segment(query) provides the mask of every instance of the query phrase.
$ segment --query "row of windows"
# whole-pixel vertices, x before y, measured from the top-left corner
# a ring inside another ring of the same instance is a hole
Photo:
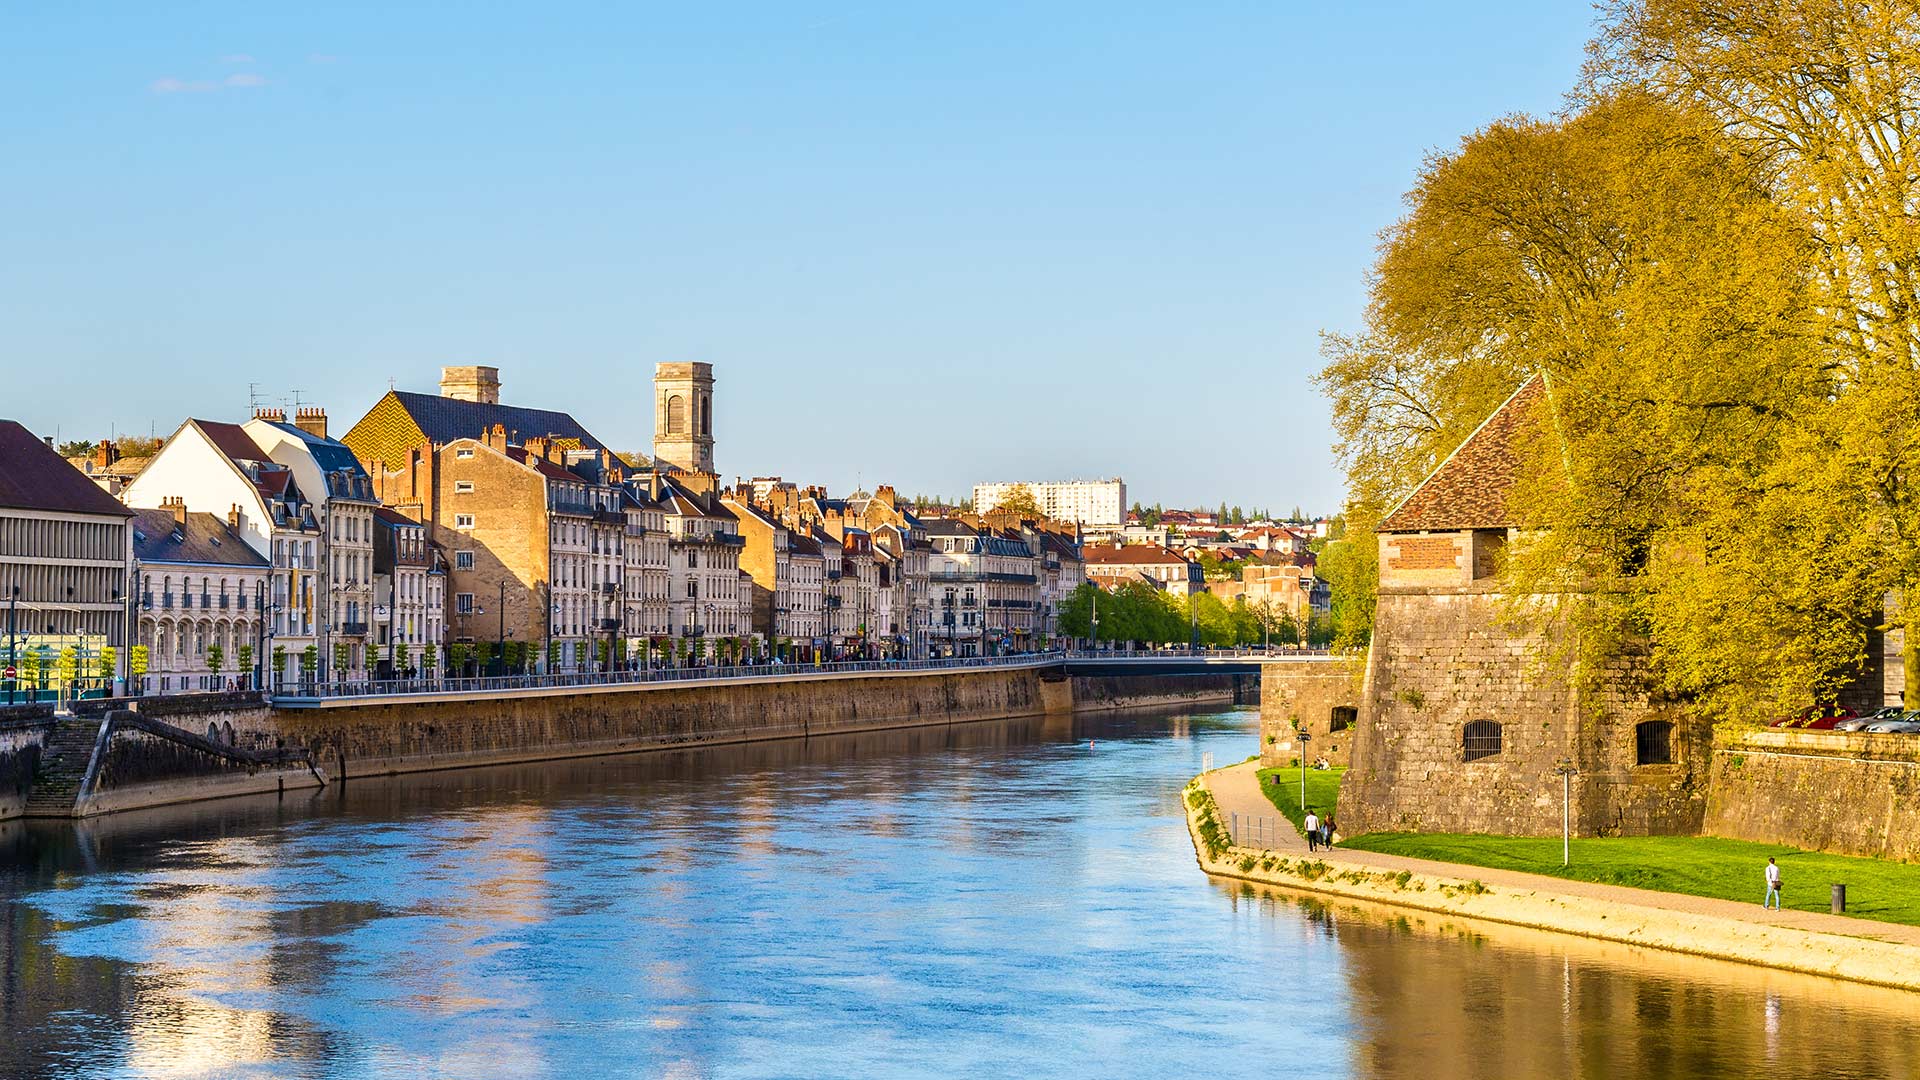
[[[128,535],[125,524],[93,524],[9,515],[0,517],[0,554],[28,558],[69,558],[120,561],[125,557]]]
[[[1662,720],[1649,720],[1637,724],[1635,729],[1636,765],[1661,765],[1674,763],[1672,739],[1673,723]],[[1503,751],[1503,725],[1496,721],[1483,719],[1469,722],[1462,728],[1462,758],[1464,762],[1473,762],[1500,755]]]

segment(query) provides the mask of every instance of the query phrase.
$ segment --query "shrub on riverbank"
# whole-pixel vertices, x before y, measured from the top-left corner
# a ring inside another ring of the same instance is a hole
[[[1344,840],[1341,847],[1469,865],[1520,871],[1570,879],[1759,904],[1764,898],[1764,869],[1769,856],[1779,859],[1784,885],[1784,906],[1805,911],[1828,911],[1831,883],[1848,885],[1849,913],[1866,918],[1920,926],[1920,865],[1799,850],[1793,848],[1712,837],[1642,837],[1573,839],[1571,866],[1562,867],[1559,837],[1513,837],[1455,834],[1372,833]]]

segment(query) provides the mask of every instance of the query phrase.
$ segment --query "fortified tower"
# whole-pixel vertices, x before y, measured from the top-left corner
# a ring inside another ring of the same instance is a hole
[[[656,365],[655,381],[656,403],[654,454],[657,463],[694,473],[714,474],[712,418],[712,393],[714,380],[710,363],[660,363]]]

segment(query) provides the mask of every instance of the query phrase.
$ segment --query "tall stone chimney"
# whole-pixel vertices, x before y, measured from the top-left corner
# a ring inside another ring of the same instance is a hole
[[[303,406],[296,409],[293,424],[301,430],[317,438],[323,439],[327,438],[327,418],[324,408]]]
[[[499,405],[499,391],[500,385],[498,368],[490,366],[444,366],[442,370],[440,388],[441,396],[451,399],[469,401],[492,405]]]

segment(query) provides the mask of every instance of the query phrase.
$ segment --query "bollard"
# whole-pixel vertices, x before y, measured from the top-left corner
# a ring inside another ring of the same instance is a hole
[[[1831,887],[1831,911],[1835,914],[1844,914],[1846,910],[1846,885],[1842,883],[1833,883]]]

